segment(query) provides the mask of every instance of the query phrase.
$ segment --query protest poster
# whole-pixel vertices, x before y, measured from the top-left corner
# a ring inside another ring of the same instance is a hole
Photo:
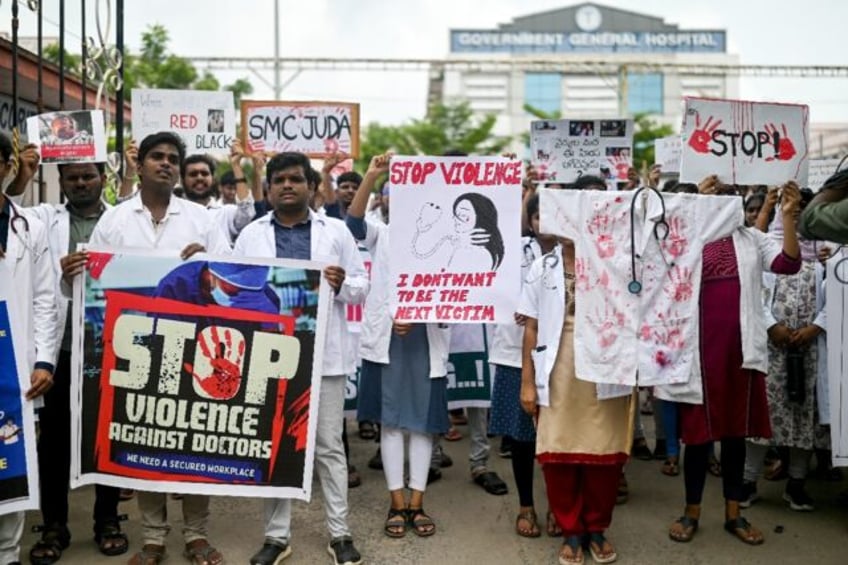
[[[848,251],[840,249],[827,261],[825,285],[827,322],[826,335],[826,372],[828,376],[830,429],[832,448],[832,461],[834,466],[848,467],[848,373],[845,369],[848,365],[848,325],[844,322],[848,314]]]
[[[675,135],[656,139],[654,141],[655,155],[654,162],[661,167],[662,174],[679,174],[682,149],[681,136]]]
[[[89,162],[105,162],[107,158],[107,141],[105,133],[103,110],[80,110],[78,111],[60,111],[41,114],[27,118],[27,126],[29,142],[35,144],[38,148],[42,164],[80,163]]]
[[[531,162],[542,181],[550,183],[570,183],[585,175],[597,176],[614,182],[627,180],[627,173],[632,164],[632,142],[634,127],[632,119],[606,119],[582,120],[539,120],[531,122],[530,142]]]
[[[193,257],[185,262],[173,254],[90,248],[87,269],[75,286],[72,407],[74,425],[72,485],[99,484],[168,492],[309,499],[311,491],[317,403],[323,352],[330,291],[321,274],[324,264],[304,261]]]
[[[809,108],[805,105],[697,98],[686,98],[682,134],[682,145],[680,182],[700,183],[705,177],[715,174],[725,184],[754,184],[781,185],[789,180],[795,180],[801,186],[807,186]]]
[[[482,324],[455,325],[451,330],[448,362],[447,387],[448,409],[456,409],[468,407],[479,407],[488,408],[491,404],[492,380],[492,372],[488,362],[488,344],[491,340],[488,325]]]
[[[479,323],[484,322],[511,323],[520,291],[520,248],[521,182],[522,162],[501,157],[400,157],[391,158],[389,176],[392,192],[392,221],[389,225],[391,258],[389,269],[393,289],[389,305],[396,321],[419,322]]]
[[[16,309],[14,287],[9,269],[0,262],[0,515],[15,512],[39,508],[39,486],[33,403],[25,400],[24,393],[29,387],[30,370],[27,366],[26,356],[27,340],[21,334],[20,308]]]
[[[809,162],[807,183],[806,186],[817,192],[830,177],[837,172],[837,168],[842,160],[834,157],[833,159],[811,159]]]
[[[359,158],[359,105],[354,103],[316,101],[312,102],[295,102],[242,100],[241,105],[243,144],[249,153],[263,152],[272,153],[292,151],[301,152],[312,158],[325,158],[334,153],[343,152],[354,158]]]
[[[183,139],[188,154],[202,153],[221,156],[228,155],[236,134],[236,119],[234,97],[231,91],[174,90],[168,89],[132,89],[132,128],[133,136],[139,144],[146,136],[163,131],[170,131],[178,135]]]

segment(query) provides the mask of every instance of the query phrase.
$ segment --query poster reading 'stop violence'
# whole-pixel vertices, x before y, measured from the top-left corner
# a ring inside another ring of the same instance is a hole
[[[26,356],[26,340],[22,338],[19,320],[15,307],[21,305],[14,302],[14,288],[9,270],[0,262],[0,515],[39,507],[38,475],[33,404],[25,400],[23,393],[28,387],[30,373],[27,369]]]
[[[767,103],[733,100],[686,98],[682,135],[682,147],[680,181],[698,183],[710,175],[716,175],[725,184],[757,184],[780,185],[792,179],[802,186],[806,186],[809,154],[808,141],[809,111],[806,105]]]
[[[470,323],[490,322],[511,323],[520,291],[520,259],[521,161],[497,157],[410,157],[398,156],[391,159],[389,181],[392,191],[392,221],[389,225],[391,257],[390,274],[394,290],[391,296],[391,310],[396,321]]]
[[[346,153],[354,158],[359,157],[359,105],[354,103],[332,102],[295,102],[242,100],[241,105],[241,118],[244,146],[249,153],[275,153],[293,151],[305,153],[312,158],[324,158],[338,152]]]
[[[175,257],[116,250],[90,250],[88,267],[75,288],[74,315],[76,319],[74,339],[74,485],[94,483],[171,492],[310,499],[316,407],[309,399],[318,397],[329,289],[321,276],[322,263],[270,260],[265,264],[194,257],[186,262]]]

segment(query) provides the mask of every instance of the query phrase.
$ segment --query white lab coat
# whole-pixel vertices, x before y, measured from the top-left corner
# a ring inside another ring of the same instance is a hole
[[[350,333],[347,327],[345,304],[360,304],[364,302],[369,289],[368,276],[355,241],[343,222],[337,219],[318,215],[310,210],[311,234],[311,259],[315,261],[325,261],[342,267],[345,271],[345,279],[334,299],[329,317],[322,371],[323,375],[347,375],[356,371],[356,359],[350,355]],[[246,227],[236,240],[233,252],[234,257],[276,258],[275,228],[272,223],[273,212],[269,212]]]
[[[559,245],[553,250],[534,261],[523,283],[518,313],[537,320],[537,345],[532,354],[534,364],[538,406],[550,406],[550,375],[555,363],[562,335],[562,328],[565,315],[566,290],[562,262],[562,249]],[[597,395],[600,400],[629,396],[633,390],[632,386],[602,383],[597,383],[596,388]]]
[[[390,308],[391,294],[394,289],[390,282],[389,265],[389,228],[385,223],[366,220],[366,238],[361,243],[366,247],[373,257],[371,277],[371,289],[365,304],[360,341],[360,354],[363,359],[376,363],[386,364],[390,363],[389,353],[393,322]],[[430,378],[446,377],[451,330],[449,325],[428,323],[426,327],[429,348]]]
[[[60,344],[56,302],[54,298],[56,286],[49,246],[46,226],[37,216],[27,209],[16,207],[19,214],[28,220],[29,230],[24,230],[20,221],[15,222],[19,234],[15,234],[10,225],[4,259],[0,259],[0,268],[10,269],[11,279],[16,286],[18,294],[14,300],[8,301],[11,315],[17,319],[27,345],[26,354],[26,366],[32,371],[36,362],[45,362],[55,366],[58,348]]]

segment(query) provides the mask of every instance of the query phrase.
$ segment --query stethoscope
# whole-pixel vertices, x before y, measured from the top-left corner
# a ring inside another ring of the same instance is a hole
[[[667,239],[670,231],[669,225],[666,220],[666,208],[663,196],[659,191],[651,187],[643,186],[636,190],[632,198],[630,208],[630,224],[631,264],[631,280],[628,284],[627,288],[630,293],[635,295],[641,293],[643,286],[642,282],[636,277],[636,259],[641,259],[641,255],[636,252],[635,239],[635,204],[640,193],[645,190],[651,191],[659,198],[661,206],[661,213],[659,219],[654,221],[653,234],[658,243]],[[664,261],[669,266],[674,266],[673,262],[669,264],[665,259],[662,249],[659,249]]]
[[[550,275],[555,272],[554,270],[560,265],[559,250],[557,246],[554,250],[542,257],[542,269],[541,280],[546,290],[557,290],[556,279]],[[528,280],[527,283],[535,282]]]
[[[20,214],[16,206],[9,200],[9,205],[11,213],[9,224],[10,232],[20,239],[25,249],[32,251],[30,231],[30,226],[27,218]],[[24,236],[21,234],[23,233],[27,234]],[[23,228],[23,232],[21,231],[21,227]]]

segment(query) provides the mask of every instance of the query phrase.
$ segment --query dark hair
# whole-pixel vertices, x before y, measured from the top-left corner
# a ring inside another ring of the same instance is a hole
[[[459,203],[464,200],[468,200],[474,209],[476,217],[475,222],[475,228],[483,229],[491,238],[484,246],[490,254],[492,258],[492,270],[496,270],[502,262],[504,254],[504,245],[502,237],[498,227],[498,215],[497,210],[493,202],[487,197],[477,193],[470,192],[460,196],[454,201],[453,208],[454,215]]]
[[[693,183],[679,183],[674,187],[674,192],[681,193],[698,194],[698,187]]]
[[[601,178],[597,176],[591,175],[585,175],[577,178],[573,184],[571,188],[581,190],[587,189],[598,184],[604,191],[607,187],[606,182]]]
[[[362,176],[358,173],[354,171],[349,171],[339,175],[336,180],[337,186],[345,182],[353,182],[357,187],[361,184],[362,180]]]
[[[669,179],[664,182],[660,192],[675,192],[678,185],[678,180],[674,179]]]
[[[447,150],[442,155],[448,157],[454,156],[452,157],[464,157],[468,156],[468,153],[460,149],[456,148],[452,148]]]
[[[270,188],[272,176],[277,172],[293,167],[301,167],[303,171],[310,188],[315,189],[320,182],[320,174],[312,168],[310,160],[305,154],[297,152],[283,152],[272,157],[266,164],[266,179]]]
[[[96,162],[92,163],[61,163],[57,165],[59,176],[62,177],[64,169],[71,165],[86,164],[93,164],[97,169],[99,174],[101,175],[105,174],[105,162]]]
[[[845,189],[848,184],[848,168],[839,171],[830,176],[824,183],[821,188],[824,189],[833,189],[831,188]]]
[[[814,192],[809,188],[801,188],[799,192],[800,192],[800,209],[803,210],[810,202],[814,197]]]
[[[195,154],[189,156],[184,159],[181,159],[180,174],[181,178],[183,178],[189,165],[200,163],[205,163],[208,167],[211,174],[213,177],[216,169],[216,162],[210,156],[203,154]]]
[[[143,139],[138,149],[138,161],[139,165],[143,163],[149,151],[156,146],[162,144],[166,144],[171,145],[176,148],[179,155],[180,164],[186,159],[186,148],[184,143],[180,137],[173,132],[163,131],[149,135]]]
[[[8,136],[1,132],[0,133],[0,154],[4,162],[9,160],[13,152],[12,143]]]
[[[220,178],[219,181],[219,185],[230,185],[235,184],[235,176],[231,169],[230,171],[225,172]]]
[[[766,193],[757,192],[753,192],[744,202],[744,207],[746,211],[750,204],[755,203],[758,208],[760,208],[764,205],[766,197]]]
[[[532,221],[533,216],[539,212],[539,197],[538,193],[534,193],[529,198],[526,203],[525,209],[525,213],[527,218],[528,224]]]

